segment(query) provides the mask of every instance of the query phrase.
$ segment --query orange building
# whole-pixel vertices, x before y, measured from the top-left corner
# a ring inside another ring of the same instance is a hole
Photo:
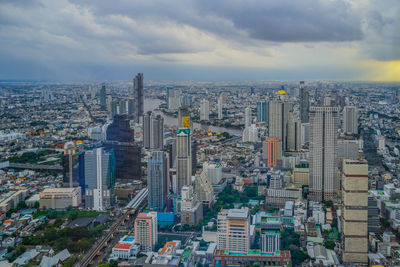
[[[279,139],[275,138],[266,138],[266,147],[264,147],[264,149],[266,148],[266,155],[268,167],[272,167],[271,168],[276,166],[280,163],[282,155],[281,142]]]

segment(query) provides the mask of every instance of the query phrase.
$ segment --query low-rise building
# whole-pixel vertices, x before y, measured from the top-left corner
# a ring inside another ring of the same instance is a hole
[[[47,188],[40,192],[40,208],[53,209],[65,209],[70,206],[74,207],[78,207],[81,203],[81,187],[74,187],[72,188]]]

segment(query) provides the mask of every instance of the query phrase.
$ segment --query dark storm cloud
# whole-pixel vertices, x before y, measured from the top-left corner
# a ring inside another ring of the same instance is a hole
[[[164,1],[160,0],[138,1],[120,1],[116,3],[105,0],[96,1],[96,5],[92,7],[93,1],[80,1],[75,0],[76,4],[90,5],[98,15],[119,14],[134,18],[151,18],[161,21],[166,20],[189,25],[220,35],[236,39],[253,38],[257,40],[280,42],[289,42],[352,41],[362,39],[361,19],[358,13],[354,10],[343,0],[332,1],[324,0],[271,0],[267,1],[251,0],[244,1],[240,0],[204,0],[198,1],[190,0]]]

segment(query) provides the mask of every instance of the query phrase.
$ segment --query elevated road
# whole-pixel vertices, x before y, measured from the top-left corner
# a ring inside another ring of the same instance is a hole
[[[48,165],[32,164],[14,163],[9,163],[4,165],[5,167],[17,169],[23,169],[42,170],[50,170],[61,171],[63,170],[62,166],[58,165]]]
[[[76,267],[84,267],[89,266],[92,261],[100,252],[114,236],[120,226],[128,219],[130,215],[134,216],[147,199],[148,193],[148,189],[146,188],[140,191],[128,204],[125,208],[123,213],[121,217],[116,221],[106,233],[84,256],[81,261],[74,265]]]

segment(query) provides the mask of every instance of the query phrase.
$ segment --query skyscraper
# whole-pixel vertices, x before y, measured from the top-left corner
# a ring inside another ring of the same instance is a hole
[[[149,111],[144,115],[143,120],[143,146],[148,149],[150,148],[151,130],[151,126],[150,128],[151,123],[151,119],[152,113],[153,112]]]
[[[113,149],[115,154],[117,171],[116,172],[116,180],[123,182],[131,182],[134,180],[141,180],[141,148],[134,143],[134,131],[130,128],[128,116],[125,114],[122,115],[116,115],[112,123],[107,127],[106,134],[106,140],[104,143],[105,148],[108,150]]]
[[[257,102],[257,121],[260,122],[268,122],[268,102]]]
[[[345,106],[343,110],[343,132],[347,134],[358,134],[358,112],[356,107],[354,106]]]
[[[79,186],[81,177],[80,178],[81,160],[81,154],[78,149],[73,142],[67,142],[64,146],[64,153],[62,162],[63,166],[63,186],[66,187],[70,187],[70,188]]]
[[[134,115],[134,110],[135,102],[133,98],[129,98],[128,100],[127,107],[127,112],[130,119],[132,119]]]
[[[299,151],[301,148],[301,125],[300,120],[297,115],[293,112],[289,112],[288,124],[287,129],[287,141],[286,150],[289,151]]]
[[[160,115],[153,115],[152,117],[151,115],[150,132],[150,148],[153,149],[163,149],[164,135],[164,120],[162,116]]]
[[[223,118],[223,105],[222,101],[223,103],[221,96],[218,99],[217,105],[218,113],[218,120],[222,120]]]
[[[209,112],[210,114],[209,105],[209,101],[206,99],[201,99],[200,108],[200,120],[208,121],[209,119]]]
[[[119,102],[119,114],[126,114],[127,112],[127,102],[123,99],[122,98]]]
[[[191,177],[192,173],[191,168],[192,164],[191,155],[191,134],[189,128],[185,128],[181,129],[178,129],[176,133],[177,134],[176,139],[176,183],[174,186],[174,192],[178,195],[182,194],[181,193],[182,186],[191,184]]]
[[[169,177],[168,179],[169,170],[168,159],[163,151],[153,151],[151,157],[148,161],[148,178],[148,205],[151,210],[157,210],[161,211],[165,208],[167,200]]]
[[[314,200],[318,201],[325,200],[334,200],[337,195],[338,184],[337,183],[337,139],[338,117],[338,107],[332,107],[322,106],[320,107],[311,107],[310,110],[310,197]]]
[[[110,115],[110,116],[111,121],[114,117],[114,116],[118,114],[118,102],[116,100],[112,100],[110,103],[110,111],[109,109]]]
[[[143,80],[143,73],[138,73],[134,79],[133,80],[133,94],[135,102],[135,105],[134,110],[135,110],[134,114],[136,122],[139,122],[140,117],[143,116],[144,108],[144,99]]]
[[[184,118],[190,117],[190,113],[188,107],[186,106],[181,106],[183,107],[179,107],[178,112],[178,128],[186,128],[186,126],[183,126]]]
[[[147,112],[143,118],[143,144],[145,148],[149,149],[162,149],[163,147],[163,135],[164,121],[161,115],[155,115],[150,111],[148,112]]]
[[[99,95],[100,95],[100,109],[104,111],[107,109],[106,100],[106,88],[104,82],[101,87]]]
[[[113,151],[106,151],[102,148],[98,148],[93,150],[85,151],[84,158],[85,194],[85,208],[101,211],[105,210],[111,206],[113,195],[113,190],[115,183],[115,159]]]
[[[157,212],[150,212],[148,213],[139,213],[136,219],[134,224],[135,236],[135,243],[140,245],[142,251],[147,252],[152,251],[157,243],[158,238],[157,221]]]
[[[304,86],[304,81],[300,81],[300,117],[301,123],[308,123],[309,119],[309,94],[305,85]]]
[[[288,124],[289,112],[291,112],[293,108],[293,104],[285,99],[286,92],[282,90],[278,92],[278,98],[269,102],[269,121],[268,119],[269,127],[269,137],[274,138],[281,140],[282,144],[282,151],[286,150],[287,146],[287,128]]]
[[[275,138],[266,138],[266,146],[267,147],[263,146],[263,156],[264,160],[266,157],[268,167],[271,168],[278,166],[276,165],[281,165],[282,157],[281,141],[279,139]]]
[[[367,254],[368,250],[368,164],[366,160],[355,160],[343,159],[343,177],[342,175],[343,186],[342,194],[344,208],[343,217],[343,231],[344,235],[343,242],[344,253],[343,254],[343,263],[357,263],[368,264],[368,258]]]
[[[252,111],[250,107],[246,107],[245,110],[244,121],[245,119],[245,127],[249,127],[251,125],[252,121]]]

